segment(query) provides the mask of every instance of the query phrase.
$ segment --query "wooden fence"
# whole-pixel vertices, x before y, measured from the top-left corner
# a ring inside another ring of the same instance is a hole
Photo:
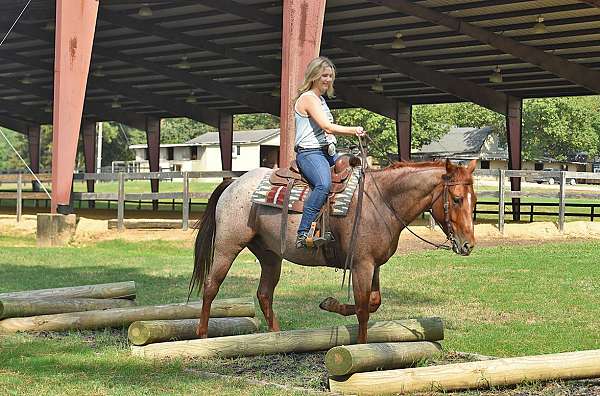
[[[199,178],[233,178],[241,176],[245,172],[237,171],[220,171],[216,172],[154,172],[132,173],[82,173],[74,174],[74,180],[85,181],[91,180],[102,181],[118,181],[118,189],[117,193],[75,192],[71,194],[73,200],[88,201],[104,200],[111,201],[117,201],[117,228],[120,230],[124,229],[125,206],[125,200],[144,200],[153,201],[163,199],[181,200],[182,206],[182,229],[187,230],[189,226],[189,212],[191,199],[208,199],[211,193],[191,192],[189,188],[189,180]],[[40,200],[47,200],[49,196],[44,192],[23,191],[24,182],[30,182],[35,180],[32,175],[19,174],[15,175],[0,175],[0,182],[17,183],[16,192],[0,192],[0,199],[16,199],[17,221],[20,221],[22,213],[22,203],[23,199]],[[125,193],[125,182],[131,180],[172,180],[180,178],[183,182],[182,192],[132,193]],[[51,180],[50,175],[41,175],[37,177],[43,182]]]
[[[497,178],[497,189],[493,191],[478,191],[479,205],[498,205],[498,211],[484,210],[477,210],[475,214],[498,214],[498,229],[503,233],[507,211],[506,206],[514,198],[525,198],[558,199],[558,203],[521,203],[520,207],[529,207],[530,211],[524,211],[520,214],[528,215],[533,222],[533,215],[552,215],[552,213],[534,211],[535,206],[558,206],[558,223],[561,233],[564,228],[565,216],[579,214],[566,214],[566,207],[589,207],[591,213],[578,215],[593,220],[600,215],[594,211],[600,206],[600,189],[591,193],[567,191],[571,188],[576,188],[567,184],[567,180],[600,180],[600,173],[557,171],[495,170],[477,170],[474,175],[479,179],[485,176]],[[238,177],[245,172],[149,172],[135,173],[84,173],[74,174],[74,180],[85,181],[90,180],[118,182],[118,192],[114,193],[72,193],[73,200],[87,201],[104,200],[117,202],[117,229],[124,229],[125,202],[133,200],[140,201],[144,200],[151,201],[169,199],[181,201],[182,207],[182,229],[188,230],[191,199],[207,199],[211,193],[193,192],[189,191],[189,180],[197,178],[217,178]],[[25,174],[0,174],[0,182],[17,183],[16,191],[0,192],[0,199],[16,199],[17,222],[21,219],[23,200],[48,200],[46,192],[24,191],[24,185],[35,181],[33,176]],[[126,193],[125,182],[131,180],[153,180],[168,180],[179,179],[183,181],[182,192],[134,193]],[[557,191],[551,192],[511,191],[507,178],[534,179],[539,177],[552,178],[559,181],[556,185]],[[598,203],[567,203],[566,200],[576,198],[598,201]],[[42,174],[37,176],[43,182],[51,180],[50,174]],[[496,198],[498,201],[486,201],[485,198]]]
[[[566,203],[566,199],[579,199],[600,200],[600,192],[582,193],[567,192],[568,185],[567,180],[575,179],[584,180],[600,180],[600,173],[560,171],[540,171],[518,170],[477,170],[475,176],[492,176],[497,177],[498,183],[498,187],[497,191],[481,191],[477,193],[478,198],[493,197],[498,199],[498,227],[500,232],[504,233],[505,217],[507,200],[511,200],[514,198],[525,198],[558,199],[558,225],[561,232],[564,230]],[[540,192],[518,191],[511,191],[506,178],[519,178],[523,181],[528,179],[545,178],[554,178],[557,182],[558,192]],[[590,204],[592,222],[595,216],[594,208],[599,205]],[[531,208],[531,215],[535,214],[533,208]],[[568,204],[572,206],[575,204]]]

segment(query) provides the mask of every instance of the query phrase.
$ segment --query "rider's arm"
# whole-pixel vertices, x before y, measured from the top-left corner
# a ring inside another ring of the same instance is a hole
[[[300,110],[308,114],[317,124],[317,125],[327,133],[341,135],[356,135],[360,136],[364,135],[364,131],[362,127],[348,127],[335,124],[329,121],[321,106],[320,100],[316,97],[312,95],[305,95],[300,100],[298,104],[299,110]]]

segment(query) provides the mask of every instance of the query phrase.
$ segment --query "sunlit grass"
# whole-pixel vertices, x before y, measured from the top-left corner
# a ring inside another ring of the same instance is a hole
[[[381,270],[383,305],[371,318],[378,320],[441,315],[446,325],[445,349],[499,356],[516,356],[600,348],[600,266],[596,265],[600,242],[477,248],[470,257],[463,257],[444,251],[431,251],[392,258]],[[124,330],[103,330],[41,335],[10,335],[0,337],[0,394],[187,394],[191,393],[246,394],[280,394],[281,389],[252,387],[246,388],[243,382],[199,379],[193,374],[183,370],[183,366],[236,375],[239,366],[248,375],[277,382],[284,374],[272,369],[273,357],[187,362],[149,362],[130,357]],[[0,236],[0,292],[95,283],[136,280],[139,304],[152,304],[185,301],[192,264],[192,251],[180,243],[157,241],[134,243],[119,241],[101,242],[90,246],[38,249],[33,238]],[[281,280],[275,294],[275,308],[284,330],[328,326],[356,322],[354,317],[346,318],[319,310],[318,303],[329,295],[346,302],[346,289],[340,288],[341,272],[325,268],[310,268],[284,263]],[[255,295],[261,269],[251,254],[245,253],[238,257],[220,291],[219,298]],[[292,358],[276,358],[280,364],[298,368],[287,373],[293,384],[318,387],[322,377]],[[307,359],[320,359],[312,355],[307,355]]]

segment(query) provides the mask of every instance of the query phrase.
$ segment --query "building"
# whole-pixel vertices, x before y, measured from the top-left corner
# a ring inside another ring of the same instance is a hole
[[[506,143],[491,127],[478,128],[460,127],[450,128],[448,133],[443,136],[438,140],[424,146],[420,149],[413,149],[411,153],[412,159],[417,161],[422,160],[450,159],[457,161],[468,161],[476,158],[478,163],[477,168],[484,169],[508,169],[508,151]],[[586,161],[575,156],[568,161],[561,161],[551,158],[542,158],[534,160],[523,160],[522,170],[541,170],[546,169],[576,171],[591,171]]]
[[[199,136],[185,143],[160,145],[160,169],[164,171],[222,171],[222,166],[218,132],[210,132]],[[280,134],[279,129],[239,131],[233,132],[232,161],[232,171],[246,171],[260,167],[273,167],[278,161],[278,157],[280,141]],[[135,168],[142,172],[149,170],[148,159],[148,151],[146,143],[128,146],[135,152]]]

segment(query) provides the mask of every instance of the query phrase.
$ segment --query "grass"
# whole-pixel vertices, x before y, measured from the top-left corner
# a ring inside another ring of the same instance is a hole
[[[378,320],[437,315],[446,321],[445,349],[499,356],[517,356],[600,348],[600,266],[596,265],[600,242],[586,242],[487,248],[476,249],[470,257],[460,257],[444,251],[432,251],[394,257],[381,269],[383,304],[372,319]],[[251,358],[161,362],[156,363],[135,359],[129,355],[124,329],[113,330],[0,336],[0,394],[189,394],[281,394],[281,389],[248,385],[240,380],[201,379],[183,367],[320,389],[323,381],[322,354],[288,355]],[[181,301],[186,298],[193,252],[180,243],[157,241],[134,243],[119,241],[101,242],[87,246],[47,249],[36,249],[34,239],[0,236],[0,292],[93,283],[136,280],[139,304],[155,304]],[[307,268],[285,263],[275,299],[275,307],[283,329],[320,327],[356,322],[354,317],[345,318],[318,310],[319,301],[330,295],[345,301],[345,290],[340,290],[341,272],[322,268]],[[252,254],[239,255],[221,289],[219,297],[254,296],[259,276],[259,267]]]

